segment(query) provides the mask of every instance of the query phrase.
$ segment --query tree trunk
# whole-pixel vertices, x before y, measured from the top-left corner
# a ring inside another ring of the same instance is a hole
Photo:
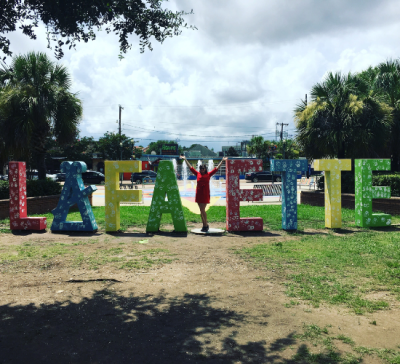
[[[46,174],[47,170],[45,161],[45,157],[46,153],[38,153],[36,157],[36,160],[38,172],[38,179],[41,180],[45,180],[46,178]]]
[[[31,143],[31,149],[35,158],[37,164],[38,174],[38,180],[46,180],[46,171],[47,171],[46,167],[45,158],[47,150],[46,149],[46,140],[48,132],[46,129],[47,125],[40,130],[39,128],[34,131]]]

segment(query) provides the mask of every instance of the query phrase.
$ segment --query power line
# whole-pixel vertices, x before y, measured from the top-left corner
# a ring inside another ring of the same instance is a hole
[[[270,105],[287,102],[298,101],[298,99],[288,99],[286,100],[279,100],[272,102],[258,102],[246,103],[228,104],[216,105],[218,104],[210,105],[151,105],[131,104],[125,104],[125,106],[134,106],[140,109],[147,108],[205,108],[203,107],[212,108],[217,108],[222,107],[220,108],[239,107],[247,107],[260,105],[264,106],[265,105]],[[112,104],[108,106],[85,106],[84,109],[97,108],[107,108],[111,107],[117,104]]]

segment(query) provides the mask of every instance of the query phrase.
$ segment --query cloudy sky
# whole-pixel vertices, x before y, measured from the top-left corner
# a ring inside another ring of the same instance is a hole
[[[122,105],[122,132],[138,141],[138,145],[146,146],[152,141],[160,139],[179,139],[180,144],[188,146],[194,143],[200,143],[218,151],[222,145],[233,145],[254,135],[261,135],[267,139],[275,139],[276,123],[287,123],[289,136],[294,136],[293,109],[317,81],[322,81],[328,71],[358,72],[372,65],[400,56],[400,6],[397,0],[355,0],[246,0],[171,0],[164,5],[171,10],[193,10],[194,14],[186,17],[188,23],[196,26],[199,30],[184,30],[180,36],[167,39],[163,44],[153,43],[154,50],[140,54],[138,40],[132,35],[133,47],[121,62],[118,58],[119,46],[117,37],[99,32],[96,41],[77,45],[76,50],[66,51],[61,63],[69,69],[73,79],[73,91],[78,92],[84,106],[84,115],[80,127],[82,136],[92,136],[97,139],[107,131],[118,132],[118,104]],[[37,41],[31,41],[21,34],[13,33],[10,37],[14,54],[24,53],[31,50],[47,52],[55,61],[53,52],[47,49],[44,29],[40,28]]]

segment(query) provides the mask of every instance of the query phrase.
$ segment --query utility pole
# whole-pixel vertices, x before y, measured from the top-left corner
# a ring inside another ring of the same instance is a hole
[[[121,113],[122,109],[124,109],[120,104],[119,107],[119,134],[121,137]]]
[[[283,142],[283,130],[284,126],[288,126],[290,124],[280,123],[276,123],[277,127],[279,125],[281,125],[280,137],[281,142]],[[283,150],[282,152],[282,156],[284,160],[285,158],[285,143],[282,143]]]
[[[307,94],[305,94],[305,104],[307,107]]]

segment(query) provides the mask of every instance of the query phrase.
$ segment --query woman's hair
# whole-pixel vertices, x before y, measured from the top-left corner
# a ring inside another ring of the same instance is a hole
[[[200,169],[204,168],[206,172],[207,173],[208,173],[208,169],[207,165],[203,165],[205,164],[201,165],[200,164],[199,170],[200,172]]]

